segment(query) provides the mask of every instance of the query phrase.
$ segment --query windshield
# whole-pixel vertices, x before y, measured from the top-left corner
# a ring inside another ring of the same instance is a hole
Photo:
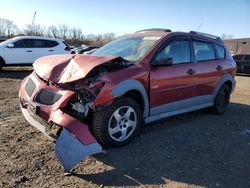
[[[129,61],[137,61],[147,53],[161,37],[159,36],[125,36],[127,37],[122,37],[115,40],[111,42],[100,48],[93,53],[93,55],[102,56],[119,56]]]

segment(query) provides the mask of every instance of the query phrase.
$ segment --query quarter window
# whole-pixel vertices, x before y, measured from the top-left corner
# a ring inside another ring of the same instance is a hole
[[[213,47],[211,43],[199,42],[193,42],[195,55],[196,61],[204,61],[211,60],[215,59],[215,53]]]
[[[217,52],[217,58],[222,59],[226,58],[225,57],[225,51],[224,47],[221,46],[217,44],[214,44],[215,48]]]
[[[172,58],[173,60],[173,64],[187,63],[191,61],[190,56],[190,49],[189,42],[188,40],[186,41],[174,41],[169,44],[157,55],[157,59],[165,59]]]

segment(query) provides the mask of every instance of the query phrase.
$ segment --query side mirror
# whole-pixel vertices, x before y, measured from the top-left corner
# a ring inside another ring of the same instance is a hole
[[[171,66],[173,63],[173,58],[169,57],[163,57],[165,58],[159,57],[158,57],[153,61],[152,65],[155,66]]]
[[[11,43],[6,46],[9,48],[13,48],[14,46],[15,45]]]

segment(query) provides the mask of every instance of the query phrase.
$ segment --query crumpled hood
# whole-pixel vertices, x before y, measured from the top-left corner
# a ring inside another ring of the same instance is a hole
[[[38,76],[46,80],[51,81],[55,83],[65,83],[75,81],[84,78],[91,70],[97,66],[108,62],[119,58],[120,57],[110,56],[104,56],[82,55],[75,55],[71,54],[73,55],[55,55],[42,57],[35,61],[33,65],[34,69]]]

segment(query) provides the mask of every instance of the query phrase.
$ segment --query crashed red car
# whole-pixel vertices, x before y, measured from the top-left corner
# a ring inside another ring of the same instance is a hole
[[[21,86],[19,95],[22,112],[29,123],[50,137],[56,140],[56,154],[66,170],[72,169],[80,160],[89,155],[102,152],[101,145],[115,147],[123,145],[130,141],[136,134],[142,124],[151,122],[174,115],[204,108],[211,107],[214,112],[219,114],[225,112],[229,103],[231,93],[235,86],[235,62],[219,37],[207,34],[194,32],[184,33],[161,29],[151,29],[139,31],[130,35],[123,36],[97,50],[91,55],[67,55],[49,56],[38,59],[33,65],[34,69],[33,73],[24,79]]]

